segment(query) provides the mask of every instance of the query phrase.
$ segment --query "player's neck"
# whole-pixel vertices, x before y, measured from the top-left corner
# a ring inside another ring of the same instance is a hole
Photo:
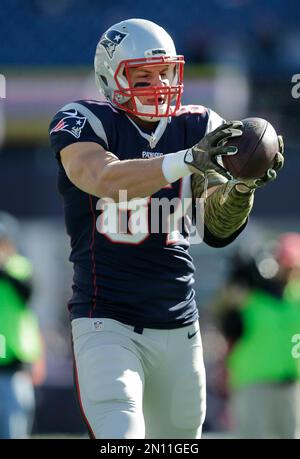
[[[136,116],[132,114],[128,114],[127,116],[131,118],[138,126],[147,132],[151,133],[152,132],[157,128],[159,121],[152,122],[143,120]]]

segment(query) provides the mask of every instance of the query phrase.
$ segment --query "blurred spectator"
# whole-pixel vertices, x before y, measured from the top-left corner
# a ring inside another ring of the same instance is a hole
[[[4,213],[0,213],[0,333],[2,340],[2,346],[0,358],[0,439],[26,438],[30,432],[34,411],[34,393],[30,371],[26,366],[38,359],[41,354],[41,344],[39,328],[34,314],[27,306],[32,290],[31,280],[32,270],[29,260],[17,253],[16,244],[13,234],[16,233],[16,223],[12,217]]]
[[[295,359],[292,354],[292,337],[300,331],[300,233],[287,233],[282,235],[271,249],[264,247],[254,256],[243,257],[240,252],[234,258],[229,280],[219,297],[217,303],[217,314],[221,328],[229,343],[227,361],[229,389],[231,393],[231,407],[234,432],[240,437],[247,438],[300,438],[300,359]]]

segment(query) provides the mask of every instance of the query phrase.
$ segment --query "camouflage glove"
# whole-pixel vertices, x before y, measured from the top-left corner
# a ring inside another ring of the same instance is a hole
[[[193,147],[187,150],[184,160],[186,164],[188,164],[194,172],[203,174],[204,175],[209,171],[213,170],[219,173],[229,179],[232,178],[228,171],[217,162],[217,156],[232,155],[238,153],[238,148],[233,146],[227,146],[223,144],[230,138],[241,136],[242,132],[240,128],[242,127],[242,121],[231,121],[225,123],[206,135]]]
[[[274,159],[272,167],[268,169],[263,177],[257,178],[233,178],[228,182],[228,186],[232,187],[238,185],[244,185],[251,191],[261,187],[268,183],[273,181],[277,178],[277,174],[279,170],[283,167],[284,163],[284,144],[282,136],[278,136],[279,150]]]

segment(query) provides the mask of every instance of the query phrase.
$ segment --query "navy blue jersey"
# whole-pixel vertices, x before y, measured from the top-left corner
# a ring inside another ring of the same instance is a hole
[[[122,233],[105,228],[107,214],[101,198],[89,195],[76,187],[68,178],[60,161],[59,151],[74,142],[95,142],[114,154],[121,160],[159,156],[185,149],[194,145],[210,130],[222,123],[222,119],[212,111],[200,106],[184,106],[177,116],[170,117],[167,124],[156,139],[137,125],[123,111],[116,109],[110,102],[96,101],[79,101],[65,106],[56,114],[51,123],[50,132],[51,143],[59,163],[58,180],[58,187],[64,201],[64,211],[67,231],[71,239],[71,261],[74,265],[73,295],[69,303],[71,319],[81,317],[106,317],[139,327],[170,329],[187,325],[195,321],[198,317],[193,288],[195,270],[192,259],[188,252],[189,245],[187,232],[183,226],[182,231],[177,236],[161,231],[154,233],[147,229],[151,215],[152,198],[169,198],[191,196],[189,176],[165,187],[151,197],[141,200],[139,207],[122,210],[126,213],[126,220],[135,217],[143,221],[146,227],[145,231],[135,233],[128,225]]]

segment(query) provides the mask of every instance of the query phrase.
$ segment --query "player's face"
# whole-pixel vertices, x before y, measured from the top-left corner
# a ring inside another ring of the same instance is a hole
[[[128,71],[129,75],[128,75],[131,82],[131,86],[135,88],[141,88],[154,87],[158,88],[170,85],[170,77],[173,73],[174,69],[174,64],[168,64],[170,65],[141,66],[133,68],[129,68]],[[155,98],[148,95],[144,96],[140,96],[138,97],[141,103],[145,105],[155,105]],[[164,104],[166,96],[162,94],[159,98],[158,101],[159,104]],[[132,102],[130,100],[127,105],[131,106]]]

